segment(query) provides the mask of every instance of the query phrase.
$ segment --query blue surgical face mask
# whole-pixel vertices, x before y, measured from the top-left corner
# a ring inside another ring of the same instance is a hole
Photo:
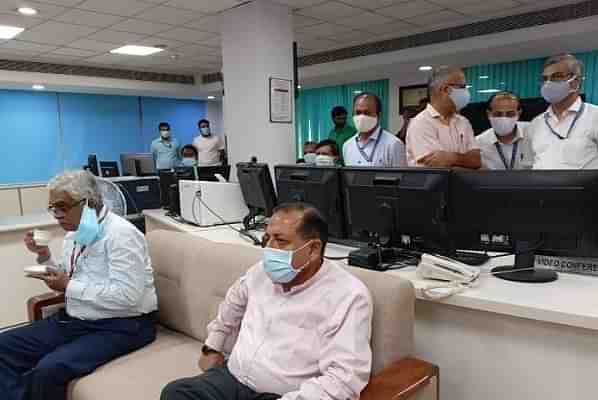
[[[315,153],[307,153],[305,154],[304,155],[304,159],[305,163],[310,164],[315,164],[317,156],[317,154]]]
[[[99,236],[100,230],[97,213],[94,208],[90,208],[87,201],[82,211],[81,217],[77,231],[75,233],[75,242],[81,245],[86,246],[92,243]]]
[[[200,134],[203,136],[210,136],[211,132],[209,127],[203,127],[205,128],[200,128]]]
[[[471,99],[471,96],[468,88],[456,88],[452,87],[449,96],[453,102],[458,112],[459,111],[466,107],[469,103]]]
[[[548,103],[552,104],[559,103],[565,99],[569,94],[576,91],[575,89],[571,88],[571,82],[577,78],[575,76],[570,79],[562,81],[548,81],[543,84],[541,91],[542,96]]]
[[[311,243],[311,240],[296,250],[284,250],[267,247],[263,249],[263,264],[264,270],[271,280],[275,283],[284,284],[293,281],[297,276],[307,265],[309,261],[303,266],[297,269],[293,267],[292,262],[294,254],[307,246]]]
[[[182,165],[188,167],[196,166],[197,162],[195,159],[196,158],[191,158],[187,157],[182,159]]]

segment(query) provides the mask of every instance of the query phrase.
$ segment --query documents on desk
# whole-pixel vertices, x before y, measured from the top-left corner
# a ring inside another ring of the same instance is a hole
[[[240,185],[236,183],[180,180],[179,185],[181,204],[181,217],[186,221],[193,224],[201,226],[208,226],[241,222],[249,212],[242,195]]]

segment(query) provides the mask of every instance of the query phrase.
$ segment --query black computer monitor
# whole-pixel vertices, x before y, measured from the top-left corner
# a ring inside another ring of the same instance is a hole
[[[363,241],[377,240],[384,246],[390,246],[446,251],[448,247],[448,222],[447,213],[450,170],[440,169],[386,169],[364,168],[343,168],[341,172],[348,234],[351,239]]]
[[[279,203],[296,202],[303,202],[311,204],[319,210],[328,222],[329,234],[332,238],[346,238],[344,211],[344,206],[341,195],[340,175],[339,168],[333,167],[317,167],[304,165],[283,165],[275,167],[276,185],[278,193],[278,199]]]
[[[223,165],[219,166],[201,166],[197,167],[198,169],[198,180],[203,181],[218,181],[215,175],[218,174],[228,181],[230,177],[230,165]]]
[[[170,197],[170,186],[177,184],[177,182],[174,170],[170,169],[160,169],[158,173],[160,184],[160,202],[162,207],[166,209],[170,207],[171,202]]]
[[[96,176],[100,176],[100,172],[99,169],[97,155],[95,154],[88,154],[87,168],[92,174]]]
[[[123,153],[121,156],[121,163],[124,176],[153,176],[157,175],[154,159],[152,153]]]
[[[114,161],[100,161],[99,164],[100,173],[102,177],[119,177],[120,175],[119,171],[118,162]]]
[[[549,282],[558,278],[554,271],[534,268],[534,254],[561,256],[598,257],[598,207],[595,202],[598,197],[598,170],[517,170],[512,171],[455,171],[451,178],[451,209],[450,213],[451,233],[458,247],[467,249],[511,252],[515,254],[515,264],[495,269],[496,277],[519,282]],[[522,269],[526,271],[508,272]]]
[[[239,163],[236,165],[237,171],[237,176],[245,202],[250,211],[249,215],[243,220],[245,229],[248,230],[255,228],[255,217],[262,215],[266,217],[272,216],[273,210],[277,204],[277,199],[269,169],[267,164],[255,163],[252,162],[248,163]]]

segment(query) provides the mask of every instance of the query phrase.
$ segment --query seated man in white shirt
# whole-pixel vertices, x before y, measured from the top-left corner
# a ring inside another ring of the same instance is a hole
[[[361,167],[372,167],[393,168],[405,167],[407,163],[404,144],[395,136],[381,127],[382,103],[379,97],[371,93],[361,93],[354,98],[353,109],[353,121],[358,133],[343,144],[343,158],[346,166]]]
[[[482,168],[492,170],[531,169],[533,162],[533,155],[525,132],[530,123],[518,122],[522,112],[520,100],[517,96],[510,92],[504,91],[494,95],[488,102],[488,117],[492,127],[475,138],[481,151],[482,163]]]
[[[157,310],[157,299],[153,279],[153,272],[144,235],[126,220],[110,212],[104,205],[94,176],[86,171],[68,172],[55,178],[49,183],[50,199],[49,211],[53,214],[62,228],[67,231],[60,261],[54,261],[49,247],[36,245],[31,232],[25,236],[26,247],[37,256],[38,263],[51,267],[49,272],[30,275],[45,282],[50,289],[64,293],[66,298],[66,310],[30,325],[0,333],[0,392],[3,400],[65,400],[68,383],[72,380],[88,374],[113,359],[138,349],[152,342],[156,334],[153,312]]]
[[[212,134],[209,120],[203,119],[198,122],[199,134],[193,141],[193,146],[197,149],[198,155],[198,166],[222,166],[225,159],[225,144],[223,138],[220,136]]]
[[[584,64],[569,53],[556,56],[550,57],[545,63],[543,73],[544,84],[541,91],[544,98],[550,105],[546,112],[536,117],[529,128],[528,133],[535,157],[533,169],[598,169],[598,107],[592,104],[583,102],[580,95],[584,74]]]
[[[328,233],[327,223],[316,209],[302,204],[290,204],[277,207],[266,232],[263,261],[254,266],[230,288],[215,320],[208,325],[208,335],[199,363],[204,373],[196,377],[182,379],[169,384],[163,390],[160,400],[271,400],[279,398],[290,400],[316,399],[321,400],[357,400],[370,378],[372,357],[370,343],[373,304],[369,292],[362,282],[339,266],[323,259]],[[227,361],[225,343],[239,331],[238,338]]]

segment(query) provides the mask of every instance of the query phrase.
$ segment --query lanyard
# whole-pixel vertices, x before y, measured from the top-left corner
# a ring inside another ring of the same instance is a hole
[[[547,112],[544,116],[546,126],[548,127],[552,134],[553,134],[561,140],[567,139],[575,126],[578,120],[581,116],[583,113],[585,109],[585,103],[582,103],[580,110],[577,112],[575,117],[567,132],[567,136],[565,137],[561,136],[560,134],[555,131],[548,121],[549,117],[549,113]]]
[[[513,170],[514,168],[515,163],[517,154],[519,141],[517,141],[513,143],[512,154],[510,161],[510,167],[507,163],[504,153],[503,153],[501,145],[497,142],[495,144],[498,153],[505,167],[505,169],[509,170]]]
[[[76,265],[80,257],[84,251],[87,247],[88,246],[83,245],[76,256],[75,255],[76,246],[76,242],[73,247],[73,250],[71,256],[71,266],[69,274],[69,278],[72,278],[73,275],[76,267]]]
[[[374,147],[369,157],[365,152],[359,145],[359,135],[357,135],[356,140],[356,144],[359,151],[362,157],[366,162],[371,163],[373,159],[378,145],[380,141],[380,139],[383,133],[382,129],[380,126],[380,131],[374,145]],[[367,142],[364,147],[364,149],[367,145]]]

